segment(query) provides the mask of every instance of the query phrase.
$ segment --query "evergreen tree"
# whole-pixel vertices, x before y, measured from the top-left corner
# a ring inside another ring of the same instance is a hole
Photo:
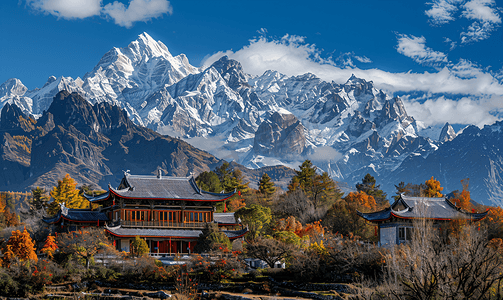
[[[218,225],[215,223],[206,223],[204,228],[203,228],[202,232],[199,236],[197,243],[194,249],[195,252],[200,253],[206,252],[214,250],[219,250],[220,248],[225,249],[231,249],[232,245],[228,237],[222,232],[218,229]]]
[[[398,200],[401,194],[406,194],[411,191],[407,188],[407,187],[403,181],[396,185],[395,184],[396,192],[396,196],[394,196],[392,197],[396,200]]]
[[[207,172],[206,170],[205,172],[201,173],[196,179],[197,184],[202,190],[211,192],[216,193],[220,193],[223,189],[222,185],[216,173],[212,171]]]
[[[32,189],[32,200],[30,201],[29,214],[31,215],[35,214],[35,212],[39,211],[44,210],[48,207],[49,195],[48,197],[47,192],[45,189],[38,187],[34,188],[36,189]]]
[[[334,181],[330,178],[327,171],[320,175],[316,174],[317,168],[308,159],[302,163],[299,171],[296,171],[297,175],[293,177],[288,187],[290,193],[295,191],[300,188],[311,201],[315,209],[330,205],[340,198],[343,194],[338,188]]]
[[[318,167],[314,166],[310,160],[305,160],[300,167],[300,171],[294,170],[298,174],[293,177],[291,182],[288,187],[289,191],[293,191],[298,188],[301,188],[305,192],[310,189],[313,184],[314,178],[316,174],[317,168]]]
[[[231,171],[230,165],[228,162],[224,162],[221,166],[216,168],[214,172],[218,177],[218,178],[223,185],[227,179],[228,180],[229,177],[231,177],[232,169]]]
[[[339,190],[336,184],[329,176],[327,172],[325,172],[321,175],[316,175],[314,178],[311,189],[307,191],[307,195],[311,198],[315,209],[323,206],[330,205],[342,197],[343,193]]]
[[[274,182],[271,180],[270,176],[266,173],[264,173],[261,178],[259,182],[259,192],[265,195],[266,197],[270,197],[271,196],[275,193],[276,189]]]
[[[252,204],[242,208],[235,212],[235,216],[241,219],[243,224],[247,225],[250,232],[246,236],[254,239],[260,235],[260,234],[264,233],[267,227],[271,222],[272,218],[271,209],[257,204]]]
[[[389,203],[386,199],[387,195],[388,194],[384,193],[380,188],[380,185],[376,185],[376,181],[375,178],[368,173],[365,176],[362,180],[362,183],[357,183],[356,186],[357,191],[361,191],[374,198],[378,206],[382,206]]]
[[[226,192],[231,192],[235,190],[240,192],[242,193],[246,193],[250,190],[248,186],[249,182],[244,183],[244,177],[240,169],[234,169],[227,178],[224,183],[224,187]]]

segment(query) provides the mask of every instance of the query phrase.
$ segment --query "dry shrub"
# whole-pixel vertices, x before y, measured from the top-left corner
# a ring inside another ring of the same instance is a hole
[[[374,281],[368,282],[362,286],[359,297],[365,299],[501,299],[503,279],[503,258],[495,247],[491,247],[487,238],[487,233],[479,230],[473,226],[465,226],[457,237],[452,236],[447,240],[440,236],[437,229],[427,222],[418,222],[414,227],[413,239],[410,243],[397,246],[390,251],[386,258],[385,275],[383,281]],[[371,287],[371,293],[367,287]]]

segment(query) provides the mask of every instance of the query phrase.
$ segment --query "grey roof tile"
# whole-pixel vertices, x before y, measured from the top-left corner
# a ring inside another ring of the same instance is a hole
[[[153,199],[164,199],[206,201],[221,201],[234,195],[234,192],[228,193],[213,193],[200,190],[193,177],[172,177],[164,176],[160,177],[154,176],[143,176],[126,174],[120,185],[121,189],[114,189],[110,187],[110,190],[122,197],[127,198],[134,198],[138,199],[142,198]]]
[[[466,212],[458,208],[446,198],[411,197],[409,196],[401,195],[401,197],[393,203],[390,207],[380,211],[371,213],[367,213],[357,212],[360,216],[369,221],[380,221],[389,219],[393,216],[398,218],[409,219],[417,219],[424,218],[440,220],[464,219],[467,220],[479,220],[486,216],[488,212],[478,213],[472,213]],[[399,203],[404,205],[406,209],[399,210],[395,210]]]
[[[221,224],[238,224],[238,222],[236,221],[234,213],[233,212],[231,213],[215,213],[213,214],[214,218],[214,221]]]

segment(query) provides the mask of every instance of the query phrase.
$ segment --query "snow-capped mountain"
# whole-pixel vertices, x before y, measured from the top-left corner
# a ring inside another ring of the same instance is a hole
[[[198,146],[221,158],[232,159],[250,168],[256,168],[274,164],[283,164],[296,168],[303,159],[311,159],[321,170],[326,171],[336,180],[348,182],[351,186],[369,172],[378,178],[384,178],[398,169],[404,160],[410,157],[426,157],[444,143],[448,143],[457,136],[448,123],[442,128],[427,128],[408,114],[400,98],[391,96],[375,88],[372,82],[352,76],[346,83],[325,82],[311,73],[290,77],[273,70],[256,77],[246,74],[238,61],[224,57],[204,70],[192,66],[185,55],[173,56],[164,44],[143,33],[125,48],[114,48],[104,55],[92,71],[77,79],[66,77],[51,77],[42,88],[29,91],[18,79],[11,79],[0,86],[0,102],[18,105],[23,112],[38,116],[48,109],[54,96],[61,90],[78,93],[92,104],[106,102],[119,105],[136,124],[143,125],[162,133],[178,136],[189,142],[198,142]],[[206,143],[200,143],[202,138],[208,138]]]

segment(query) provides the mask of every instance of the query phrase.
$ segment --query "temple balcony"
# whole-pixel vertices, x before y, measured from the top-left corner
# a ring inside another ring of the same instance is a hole
[[[183,223],[163,221],[131,221],[119,220],[121,221],[116,221],[109,224],[112,226],[116,226],[120,225],[124,228],[160,228],[169,229],[167,228],[173,229],[180,228],[199,229],[204,228],[206,223],[202,222],[190,222],[192,223],[187,222]]]

